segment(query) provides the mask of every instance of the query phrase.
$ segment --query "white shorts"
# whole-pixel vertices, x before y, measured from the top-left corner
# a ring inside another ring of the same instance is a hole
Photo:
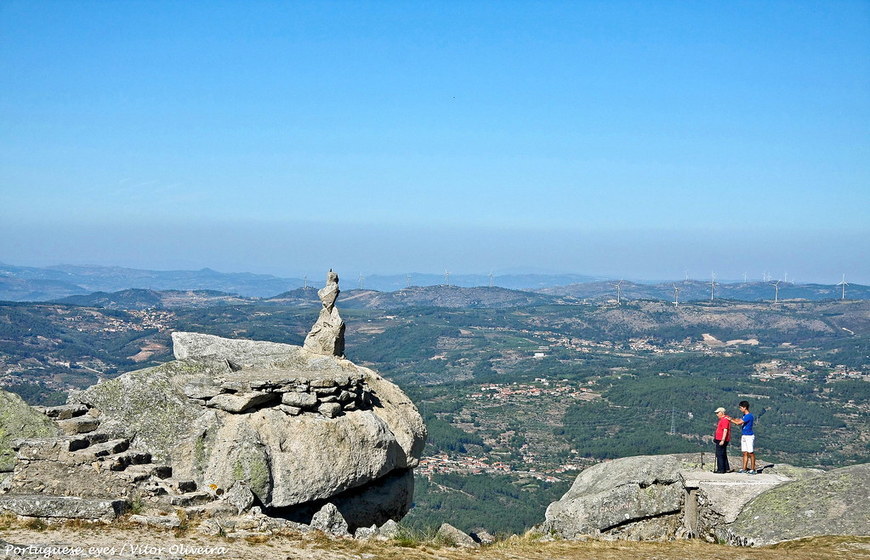
[[[741,435],[741,452],[754,453],[754,441],[755,435]]]

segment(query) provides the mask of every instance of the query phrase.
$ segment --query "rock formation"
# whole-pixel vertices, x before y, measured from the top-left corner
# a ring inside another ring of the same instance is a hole
[[[748,503],[733,523],[723,527],[717,532],[720,539],[738,545],[762,546],[805,537],[827,535],[870,535],[870,464],[861,464],[833,470],[813,477],[788,483],[763,493]]]
[[[723,475],[711,473],[709,464],[703,466],[703,453],[630,457],[597,464],[580,473],[569,491],[559,500],[548,507],[543,529],[569,539],[591,536],[645,540],[699,537],[712,541],[720,537],[722,529],[735,521],[747,503],[768,491],[791,481],[817,475],[819,471],[786,466],[768,467],[760,475],[727,474]]]
[[[338,275],[331,269],[327,275],[327,282],[325,287],[318,291],[318,295],[322,303],[322,307],[318,319],[305,339],[303,348],[317,354],[343,356],[344,350],[344,337],[345,325],[335,305],[337,299],[340,292],[338,285]]]
[[[64,424],[62,436],[17,440],[14,445],[18,459],[14,473],[0,491],[0,509],[23,515],[42,516],[46,508],[61,512],[58,517],[87,518],[112,518],[138,499],[150,507],[184,507],[236,515],[247,510],[261,511],[269,517],[308,523],[319,513],[316,521],[338,528],[345,522],[351,531],[399,519],[410,509],[413,493],[413,467],[418,464],[426,436],[424,424],[412,402],[399,388],[375,373],[338,356],[343,349],[343,323],[333,305],[338,292],[336,275],[331,273],[327,287],[320,291],[324,308],[309,338],[316,349],[269,342],[227,339],[203,334],[175,332],[172,336],[176,360],[159,366],[128,373],[73,395],[68,406],[45,410]],[[59,502],[45,507],[46,498]]]
[[[4,391],[0,391],[0,482],[4,479],[7,473],[12,472],[15,464],[15,453],[12,447],[12,443],[15,438],[50,436],[55,435],[58,431],[53,422],[44,415],[27,405],[18,395]]]

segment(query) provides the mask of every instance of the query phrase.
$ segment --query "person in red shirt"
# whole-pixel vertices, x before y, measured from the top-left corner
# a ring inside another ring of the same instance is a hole
[[[716,452],[716,469],[712,472],[721,474],[729,472],[730,468],[727,456],[727,447],[730,440],[730,418],[726,415],[724,407],[720,407],[715,410],[718,420],[714,436],[714,441]]]

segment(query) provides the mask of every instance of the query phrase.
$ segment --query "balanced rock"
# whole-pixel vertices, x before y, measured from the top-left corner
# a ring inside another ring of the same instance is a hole
[[[352,529],[401,518],[410,507],[413,493],[413,467],[418,464],[426,434],[422,419],[410,400],[400,389],[371,370],[338,357],[310,352],[297,346],[267,342],[233,340],[193,333],[172,333],[176,360],[159,366],[128,373],[85,390],[75,397],[77,402],[102,411],[100,430],[130,440],[132,447],[150,453],[155,460],[171,466],[174,477],[195,481],[198,487],[227,491],[242,482],[268,514],[307,522],[326,500],[335,504]]]
[[[322,307],[318,319],[305,339],[304,344],[305,349],[319,354],[339,356],[344,356],[344,340],[345,324],[334,305],[340,292],[338,285],[338,275],[331,270],[327,275],[327,282],[325,287],[318,291],[318,295],[322,303]]]

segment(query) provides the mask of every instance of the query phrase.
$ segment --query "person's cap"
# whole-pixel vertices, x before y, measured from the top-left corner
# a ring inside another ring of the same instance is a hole
[[[725,413],[726,411],[727,410],[723,407],[719,407],[713,412],[718,413],[720,412]]]

